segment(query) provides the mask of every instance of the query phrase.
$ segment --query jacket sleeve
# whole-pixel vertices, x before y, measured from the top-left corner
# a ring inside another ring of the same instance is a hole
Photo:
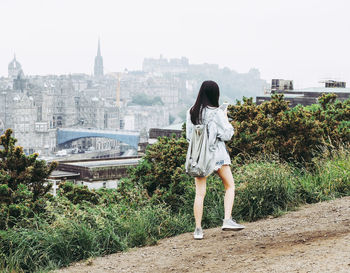
[[[190,142],[192,135],[193,126],[192,122],[190,118],[190,111],[188,110],[186,114],[186,139],[189,143]]]
[[[230,122],[228,120],[227,116],[223,110],[222,111],[220,108],[215,117],[215,121],[217,129],[217,138],[218,138],[223,141],[227,141],[231,139],[234,133],[234,129]]]
[[[217,146],[216,147],[217,139],[217,135],[218,131],[217,128],[218,128],[216,124],[215,120],[211,120],[213,121],[209,121],[208,126],[208,138],[209,150],[211,151],[215,151]]]

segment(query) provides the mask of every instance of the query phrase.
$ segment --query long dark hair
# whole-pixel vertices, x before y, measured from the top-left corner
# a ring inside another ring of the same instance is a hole
[[[201,86],[195,103],[190,110],[191,119],[192,123],[196,125],[202,123],[202,113],[203,109],[207,106],[211,106],[218,107],[219,105],[219,97],[220,93],[219,91],[219,87],[216,82],[212,81],[204,81]]]

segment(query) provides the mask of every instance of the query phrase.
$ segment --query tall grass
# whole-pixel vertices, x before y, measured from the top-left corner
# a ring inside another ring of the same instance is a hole
[[[298,186],[298,194],[303,201],[307,203],[312,203],[336,198],[350,195],[350,149],[343,146],[339,149],[335,150],[334,149],[330,150],[324,149],[322,157],[315,158],[314,163],[315,170],[312,172],[305,172],[302,170],[296,170],[300,172],[297,174],[300,178]]]
[[[43,272],[67,265],[72,262],[95,256],[101,256],[139,246],[155,244],[159,239],[179,234],[185,232],[192,231],[194,224],[193,214],[192,210],[195,191],[193,179],[184,176],[183,183],[185,191],[178,199],[182,205],[180,210],[176,213],[166,204],[154,200],[150,198],[137,196],[142,190],[129,185],[125,188],[131,190],[125,194],[125,200],[117,198],[117,192],[113,190],[101,191],[103,196],[98,205],[87,202],[72,204],[65,195],[47,201],[46,213],[21,221],[12,229],[0,231],[0,272]],[[277,161],[273,158],[250,159],[250,163],[242,166],[234,165],[232,169],[236,185],[236,194],[233,217],[240,220],[251,221],[271,215],[277,215],[282,211],[293,209],[301,204],[317,202],[343,196],[350,195],[350,150],[345,148],[340,150],[325,151],[323,156],[314,159],[314,167],[313,171],[297,168],[289,164]],[[221,181],[217,175],[212,175],[207,182],[207,190],[203,220],[203,226],[207,228],[220,225],[223,217],[224,209],[223,205],[224,189]]]
[[[174,215],[170,215],[170,210],[163,206],[149,206],[121,214],[120,209],[115,206],[100,208],[86,208],[78,206],[72,209],[82,210],[66,217],[59,217],[50,223],[41,217],[34,218],[30,227],[19,227],[1,232],[0,244],[1,248],[1,254],[0,269],[7,271],[15,270],[21,272],[37,272],[42,269],[52,269],[67,265],[72,262],[84,259],[93,256],[100,256],[124,250],[131,247],[155,244],[158,239],[171,236],[188,231],[188,219]]]

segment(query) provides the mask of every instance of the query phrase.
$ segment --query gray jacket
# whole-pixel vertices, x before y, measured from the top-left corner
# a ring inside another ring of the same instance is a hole
[[[217,109],[217,113],[215,114],[213,118],[208,124],[209,140],[209,144],[210,150],[216,150],[216,156],[215,158],[218,165],[229,164],[232,162],[227,151],[224,141],[227,141],[231,139],[234,133],[234,129],[228,120],[227,116],[223,110],[219,108],[213,107],[209,107],[204,108],[202,113],[204,122],[208,118],[208,114],[212,111]],[[186,117],[186,138],[189,143],[192,135],[193,126],[194,126],[190,118],[190,109],[187,110]],[[218,139],[218,141],[214,140]]]

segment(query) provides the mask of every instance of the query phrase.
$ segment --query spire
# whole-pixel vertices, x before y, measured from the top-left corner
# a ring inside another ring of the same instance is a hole
[[[14,53],[14,59],[16,62],[16,53]]]
[[[96,76],[103,76],[103,59],[101,55],[100,44],[100,37],[98,40],[98,45],[97,56],[95,57],[94,74]]]
[[[98,45],[97,56],[101,56],[100,45],[100,37],[98,40]]]

